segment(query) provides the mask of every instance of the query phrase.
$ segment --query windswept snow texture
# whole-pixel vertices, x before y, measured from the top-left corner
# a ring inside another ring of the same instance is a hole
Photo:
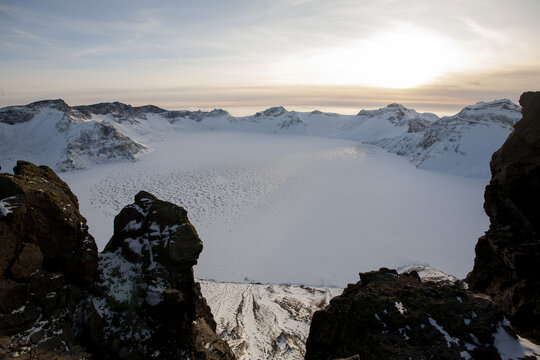
[[[204,280],[200,281],[202,294],[207,300],[217,323],[217,333],[221,335],[231,347],[239,360],[262,359],[281,359],[286,360],[303,359],[305,354],[305,346],[313,313],[325,307],[333,297],[341,294],[342,288],[317,288],[304,286],[225,283]]]
[[[227,281],[242,281],[245,277],[259,282],[342,286],[357,281],[357,274],[384,266],[397,268],[405,265],[425,263],[459,277],[465,276],[472,266],[476,240],[489,225],[482,207],[485,181],[420,170],[405,159],[377,147],[344,140],[315,137],[280,136],[231,132],[162,133],[161,141],[150,142],[152,150],[139,161],[94,167],[91,171],[70,172],[62,175],[79,199],[81,211],[87,217],[91,232],[102,249],[113,233],[113,217],[143,188],[161,198],[185,207],[204,244],[204,249],[195,270],[198,277]]]

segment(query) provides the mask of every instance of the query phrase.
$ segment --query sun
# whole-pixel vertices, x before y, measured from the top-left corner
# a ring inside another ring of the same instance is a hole
[[[390,88],[409,88],[421,85],[429,82],[443,74],[457,69],[460,64],[460,53],[457,46],[451,41],[442,36],[423,29],[408,25],[401,25],[389,30],[381,31],[367,38],[351,41],[343,45],[318,50],[311,53],[293,57],[280,64],[280,77],[286,81],[314,84],[355,85],[363,85]]]

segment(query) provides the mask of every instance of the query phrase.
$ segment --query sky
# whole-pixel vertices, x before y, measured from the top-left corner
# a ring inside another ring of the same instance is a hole
[[[320,110],[352,113],[397,102],[421,111],[429,111],[442,115],[453,114],[466,105],[503,98],[517,102],[521,92],[540,89],[540,0],[444,0],[216,0],[144,1],[0,0],[0,106],[23,104],[38,100],[61,98],[72,105],[119,101],[135,105],[153,104],[169,109],[199,109],[225,108],[235,115],[247,115],[271,106],[283,105],[292,110]]]

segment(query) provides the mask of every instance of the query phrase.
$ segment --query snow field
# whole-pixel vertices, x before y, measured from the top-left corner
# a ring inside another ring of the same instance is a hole
[[[155,142],[147,143],[152,150],[138,161],[97,166],[89,170],[61,174],[79,198],[82,213],[86,218],[101,250],[112,234],[113,219],[123,206],[133,202],[134,195],[140,190],[147,190],[160,198],[185,207],[205,246],[195,270],[196,276],[223,281],[242,281],[246,278],[259,282],[342,286],[358,280],[358,272],[373,270],[383,266],[396,268],[417,263],[427,264],[458,277],[464,277],[472,267],[476,240],[487,229],[488,220],[483,211],[483,189],[488,180],[471,179],[417,169],[405,159],[376,147],[343,140],[304,136],[300,137],[228,132],[206,132],[178,133],[174,132]]]

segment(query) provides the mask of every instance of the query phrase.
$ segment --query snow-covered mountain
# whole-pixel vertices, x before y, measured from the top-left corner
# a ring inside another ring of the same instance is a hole
[[[115,159],[135,160],[147,147],[133,140],[119,131],[112,123],[95,119],[89,114],[70,107],[63,100],[52,100],[33,103],[26,106],[14,106],[0,109],[0,121],[1,159],[2,165],[12,166],[17,159],[28,159],[37,163],[49,165],[57,170],[62,171],[87,168],[92,165]],[[113,118],[114,112],[107,115]]]
[[[60,171],[85,168],[94,164],[118,160],[134,160],[148,149],[150,143],[171,131],[207,131],[218,130],[320,136],[345,139],[377,145],[399,155],[404,156],[420,168],[435,170],[473,177],[489,177],[489,162],[491,155],[511,132],[513,124],[521,117],[520,107],[508,100],[501,100],[469,106],[454,116],[440,118],[430,113],[420,113],[395,103],[377,110],[362,110],[356,115],[344,115],[317,111],[309,112],[288,111],[283,107],[273,107],[251,116],[234,117],[224,110],[217,109],[210,111],[170,111],[151,105],[135,107],[117,102],[71,107],[61,100],[45,100],[22,106],[12,106],[0,109],[1,162],[10,168],[17,159],[22,158],[51,166]]]
[[[414,164],[420,168],[455,173],[460,175],[476,177],[489,177],[489,162],[494,151],[498,149],[513,129],[513,125],[521,118],[521,108],[509,100],[499,100],[491,102],[482,102],[466,107],[456,115],[444,117],[426,126],[418,131],[410,130],[398,136],[370,142],[387,149],[392,152],[405,156]]]

